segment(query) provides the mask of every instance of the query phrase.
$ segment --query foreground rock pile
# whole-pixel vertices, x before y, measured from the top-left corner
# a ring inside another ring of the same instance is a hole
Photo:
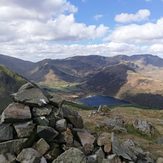
[[[58,104],[52,100],[37,86],[31,83],[27,83],[19,89],[17,93],[13,95],[14,102],[9,105],[3,112],[1,116],[0,133],[0,163],[13,163],[17,162],[24,163],[45,163],[49,162],[56,163],[117,163],[133,161],[134,162],[154,162],[148,153],[145,153],[141,148],[137,147],[131,139],[121,143],[113,132],[111,138],[109,133],[102,133],[101,135],[97,136],[84,129],[82,117],[78,113],[70,108],[62,107],[62,104]]]

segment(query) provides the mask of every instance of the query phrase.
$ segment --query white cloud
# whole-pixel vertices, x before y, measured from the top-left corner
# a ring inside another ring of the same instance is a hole
[[[98,14],[94,16],[94,19],[97,21],[103,17],[103,15],[102,14]]]
[[[147,23],[140,25],[136,24],[132,24],[123,26],[120,26],[116,28],[113,31],[108,37],[106,40],[109,40],[117,42],[126,42],[143,43],[149,43],[158,42],[163,40],[163,18],[161,18],[155,23]]]
[[[79,23],[75,21],[74,13],[77,12],[77,8],[69,2],[65,0],[34,0],[36,1],[30,0],[0,0],[0,33],[6,34],[6,39],[3,38],[3,36],[0,36],[0,41],[7,41],[12,35],[12,39],[15,39],[15,41],[22,41],[26,42],[31,41],[45,41],[70,40],[70,41],[86,39],[94,39],[102,36],[108,31],[108,27],[101,25],[97,26],[93,25],[87,25],[83,23]],[[13,34],[10,33],[15,33]]]
[[[81,22],[77,22],[75,18],[75,14],[78,10],[77,8],[66,0],[22,0],[0,0],[0,53],[18,57],[24,59],[37,61],[46,58],[63,58],[78,55],[90,55],[92,54],[110,56],[121,54],[127,54],[129,55],[137,53],[149,53],[161,55],[163,54],[163,17],[153,23],[135,24],[125,25],[121,24],[120,26],[114,28],[108,33],[108,27],[102,25],[87,25]],[[107,34],[106,42],[100,44],[82,45],[76,43],[80,43],[81,40],[94,42],[94,39],[106,37]],[[70,44],[64,45],[65,42]],[[145,13],[144,18],[145,20]]]
[[[143,21],[148,19],[150,15],[150,11],[146,9],[140,9],[142,10],[138,10],[135,14],[126,13],[122,13],[118,15],[115,16],[115,21],[120,23],[124,23],[137,22]]]

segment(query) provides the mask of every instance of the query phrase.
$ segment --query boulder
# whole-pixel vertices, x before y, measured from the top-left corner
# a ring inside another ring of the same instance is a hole
[[[42,138],[39,140],[38,140],[34,146],[34,150],[35,149],[40,153],[43,155],[47,152],[50,148],[49,144]]]
[[[44,95],[43,91],[36,85],[31,83],[26,83],[28,84],[23,85],[18,91],[17,93],[13,94],[14,101],[26,104],[30,106],[43,106],[49,103],[49,102],[48,98]]]
[[[22,163],[46,163],[46,160],[41,158],[43,157],[42,156],[39,152],[32,148],[26,148],[22,150],[17,157],[17,161],[21,162]]]
[[[6,153],[4,154],[0,154],[0,163],[16,163],[16,159],[15,155],[14,155],[10,153]]]
[[[6,122],[10,123],[19,122],[23,122],[31,119],[31,114],[30,109],[29,107],[22,104],[17,103],[13,103],[9,105],[3,112],[1,118],[1,122]]]
[[[87,131],[85,130],[81,131],[78,131],[77,134],[81,143],[86,154],[88,154],[93,151],[94,147],[95,137]]]
[[[75,148],[70,148],[70,149],[66,151],[55,159],[52,163],[86,163],[86,158],[85,156],[79,149]]]
[[[83,128],[84,127],[83,123],[83,119],[82,118],[79,114],[79,113],[73,110],[71,110],[67,108],[62,108],[61,110],[61,114],[64,118],[68,120],[68,122],[69,122],[76,128]]]
[[[67,128],[67,121],[64,119],[60,119],[62,120],[58,120],[56,123],[56,126],[55,127],[57,131],[62,132],[66,130]]]
[[[45,107],[37,108],[39,107],[34,107],[32,110],[32,114],[34,117],[47,116],[51,113],[52,109],[51,107]]]
[[[3,141],[5,141],[13,139],[13,126],[12,128],[11,124],[0,124],[0,142]]]
[[[44,126],[37,126],[37,133],[39,137],[44,139],[48,142],[54,140],[54,137],[55,139],[58,134],[58,132],[54,129],[52,127]]]
[[[150,136],[154,135],[155,131],[155,129],[151,123],[145,120],[136,119],[133,123],[133,127],[138,130],[142,133]]]
[[[35,124],[34,125],[32,121],[31,121],[24,123],[14,124],[14,127],[16,131],[18,137],[21,138],[30,137],[33,132],[34,132]]]
[[[27,138],[23,138],[21,139],[17,139],[4,142],[0,143],[0,154],[5,153],[16,153],[20,152],[21,149],[23,149],[28,139]]]

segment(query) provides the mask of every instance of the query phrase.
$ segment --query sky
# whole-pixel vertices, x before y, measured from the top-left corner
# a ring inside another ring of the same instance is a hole
[[[80,55],[101,55],[106,56],[142,54],[151,54],[163,57],[163,0],[0,0],[0,54],[3,54],[31,61],[38,61],[46,58],[50,58],[54,59],[59,58],[65,58]]]

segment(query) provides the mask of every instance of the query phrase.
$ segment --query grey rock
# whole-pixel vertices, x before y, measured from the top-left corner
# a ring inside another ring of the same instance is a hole
[[[70,148],[70,149],[66,151],[55,159],[52,163],[86,163],[86,158],[85,156],[79,149],[75,148]]]
[[[28,139],[27,138],[23,138],[21,139],[17,139],[4,142],[0,143],[0,154],[5,153],[16,153],[20,152],[21,149],[25,147],[23,146],[25,146]]]
[[[0,142],[3,141],[5,141],[13,139],[13,126],[12,128],[11,124],[0,124]]]
[[[37,108],[39,107],[34,107],[32,110],[32,114],[34,117],[47,116],[51,113],[52,109],[51,107],[45,107]]]
[[[152,163],[154,162],[152,158],[149,153],[146,153],[131,140],[129,139],[122,143],[120,143],[117,137],[112,134],[112,150],[113,154],[117,154],[115,155],[120,156],[123,158],[127,160],[141,163],[142,162],[148,162]]]
[[[39,140],[38,140],[34,146],[34,150],[35,149],[40,153],[43,155],[47,152],[50,148],[49,144],[42,138]]]
[[[115,116],[117,117],[106,119],[108,120],[103,121],[103,122],[107,127],[112,129],[117,126],[120,127],[124,127],[124,123],[125,123],[123,118],[119,116]]]
[[[45,126],[49,126],[49,120],[44,116],[40,116],[42,117],[37,117],[33,119],[34,123],[36,123],[38,125]]]
[[[45,163],[46,160],[41,158],[43,157],[42,156],[39,152],[32,148],[26,148],[22,150],[17,157],[17,161],[21,162],[22,163],[42,163],[40,162]]]
[[[94,147],[94,145],[95,137],[87,131],[85,130],[81,131],[78,131],[77,134],[81,143],[86,154],[88,154],[93,151]]]
[[[54,129],[52,127],[44,126],[37,126],[37,133],[39,137],[44,139],[48,142],[54,140],[54,137],[55,139],[58,134],[58,132]]]
[[[73,110],[71,110],[67,108],[62,108],[61,111],[61,115],[66,119],[72,124],[74,124],[72,125],[76,128],[83,128],[84,127],[83,123],[83,119],[82,118],[79,114],[79,113]]]
[[[153,125],[149,122],[145,120],[136,119],[133,123],[133,127],[138,130],[144,134],[151,136],[154,135],[155,131],[155,129]]]
[[[18,91],[17,93],[13,94],[13,97],[16,102],[18,102],[26,104],[32,106],[44,106],[49,103],[49,102],[48,98],[44,95],[43,91],[36,85],[31,83],[26,83],[28,84],[23,85]]]
[[[161,157],[159,157],[156,162],[157,163],[163,163],[163,158]]]
[[[35,124],[34,125],[32,121],[31,121],[24,123],[14,124],[14,127],[16,131],[17,135],[19,138],[30,137],[33,132],[34,132]]]
[[[14,155],[10,153],[6,153],[4,154],[0,154],[0,163],[16,163],[16,159],[15,155]]]
[[[7,122],[11,123],[16,122],[22,122],[26,120],[26,121],[31,119],[31,114],[30,109],[29,107],[22,104],[17,103],[13,103],[9,105],[3,112],[1,118],[1,122]]]
[[[66,131],[67,127],[67,121],[64,119],[60,119],[62,120],[58,120],[56,123],[56,127],[55,125],[56,130],[58,130],[60,132]]]

